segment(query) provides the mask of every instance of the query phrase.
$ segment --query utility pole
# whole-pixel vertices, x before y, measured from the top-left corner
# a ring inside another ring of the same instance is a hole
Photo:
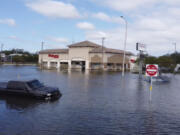
[[[176,48],[176,43],[173,43],[175,47],[175,67],[176,65],[176,57],[177,53]]]
[[[175,54],[177,52],[176,49],[176,43],[174,43],[175,47]]]
[[[4,44],[1,44],[1,48],[0,57],[0,62],[2,62],[2,53]]]
[[[41,64],[40,65],[42,70],[43,66],[43,54],[39,56],[41,56]],[[42,42],[41,45],[41,51],[45,50],[44,49],[44,42]]]
[[[41,51],[44,50],[44,42],[42,42],[41,45]]]
[[[105,37],[102,37],[102,66],[104,69],[104,43]]]

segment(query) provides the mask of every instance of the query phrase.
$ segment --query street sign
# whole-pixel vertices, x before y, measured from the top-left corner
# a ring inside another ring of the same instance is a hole
[[[146,67],[146,76],[154,77],[158,76],[158,65],[154,64],[147,64]]]
[[[146,51],[146,45],[141,43],[136,43],[136,50],[139,51]]]
[[[59,55],[49,54],[48,53],[48,57],[57,58],[59,58]]]
[[[158,65],[154,64],[147,64],[146,67],[146,76],[150,76],[151,77],[151,81],[149,82],[151,82],[150,87],[150,103],[152,99],[152,77],[154,77],[158,76]]]

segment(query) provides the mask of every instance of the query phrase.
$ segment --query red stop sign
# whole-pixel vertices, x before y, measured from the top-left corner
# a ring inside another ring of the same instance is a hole
[[[148,76],[152,76],[150,77],[154,76],[157,76],[158,72],[158,65],[146,65],[146,75]]]

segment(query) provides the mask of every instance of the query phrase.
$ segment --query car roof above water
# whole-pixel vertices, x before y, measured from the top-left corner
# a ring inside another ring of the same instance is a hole
[[[34,79],[30,80],[12,80],[8,81],[8,83],[11,82],[15,83],[16,82],[25,82],[26,83],[36,81],[40,81],[37,79]]]
[[[7,82],[9,83],[29,83],[35,81],[40,81],[37,79],[34,79],[30,80],[11,80]]]

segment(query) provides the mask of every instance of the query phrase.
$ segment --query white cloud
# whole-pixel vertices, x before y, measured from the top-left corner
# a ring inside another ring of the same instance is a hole
[[[180,0],[123,0],[101,0],[97,1],[95,0],[91,0],[102,6],[107,7],[111,9],[117,11],[112,11],[117,14],[125,16],[128,22],[128,32],[127,49],[133,52],[136,52],[135,47],[136,42],[141,42],[147,45],[147,50],[149,54],[159,56],[157,55],[162,55],[168,53],[172,53],[174,50],[173,42],[177,43],[177,49],[180,53],[180,46],[178,46],[180,43],[179,32],[180,34],[180,12],[179,8],[180,4]],[[108,15],[108,14],[100,12],[92,15],[94,18],[109,22],[111,22],[108,24],[116,22],[113,20],[117,19],[119,24],[119,28],[115,28],[107,30],[107,28],[105,32],[109,37],[105,40],[106,47],[111,47],[119,49],[123,49],[125,27],[124,22],[122,23],[119,17],[115,17],[112,13]],[[86,33],[86,37],[88,38],[96,34],[96,32],[92,33]]]
[[[96,18],[96,21],[100,20],[105,21],[111,26],[107,28],[107,25],[104,25],[102,21],[101,30],[97,28],[92,24],[87,22],[81,22],[75,25],[79,28],[85,30],[85,35],[88,40],[101,41],[101,37],[106,37],[105,44],[108,47],[120,49],[123,49],[124,41],[124,34],[125,26],[123,20],[118,16],[124,15],[128,22],[128,31],[127,50],[134,52],[136,52],[135,47],[136,42],[141,42],[147,45],[147,49],[149,54],[155,55],[159,55],[174,51],[173,49],[172,43],[176,41],[177,45],[177,50],[180,50],[180,46],[178,46],[180,43],[179,32],[180,34],[180,10],[179,8],[180,4],[180,0],[119,0],[89,0],[99,4],[99,5],[103,6],[103,10],[106,7],[110,8],[109,12],[103,13],[105,12],[90,13],[91,11],[87,11],[85,6],[84,8],[88,16],[92,16],[91,20]],[[70,4],[66,4],[61,1],[53,0],[37,0],[26,5],[31,8],[31,9],[46,16],[54,17],[67,18],[77,18],[81,16],[77,10],[74,6]],[[60,38],[53,38],[53,41],[57,41],[61,42],[63,40]],[[110,25],[113,23],[118,23],[119,27],[117,28],[111,28],[118,25]],[[71,6],[70,10],[65,6]],[[71,2],[73,0],[65,0]],[[75,2],[78,4],[79,0]],[[99,7],[96,11],[101,9]],[[79,1],[83,3],[83,0]],[[84,5],[82,3],[78,5]],[[53,6],[57,4],[59,6]],[[103,26],[105,30],[103,30]],[[69,10],[69,12],[66,11]]]
[[[180,33],[180,28],[179,24],[180,22],[179,17],[172,14],[167,10],[167,12],[163,12],[163,11],[156,14],[153,13],[148,15],[142,16],[136,16],[136,19],[132,21],[128,21],[128,31],[127,46],[127,50],[131,51],[135,53],[136,53],[135,46],[137,42],[141,42],[147,45],[147,50],[149,54],[158,56],[161,55],[168,53],[172,53],[174,50],[172,43],[175,42],[180,44],[180,39],[178,34],[176,33]],[[119,28],[110,29],[102,32],[106,34],[105,46],[108,47],[120,49],[123,49],[124,41],[125,29],[125,25],[121,23]],[[98,30],[95,30],[90,32],[86,32],[86,38],[89,40],[95,41],[96,43],[97,39],[99,44],[100,42],[102,37],[103,37]],[[180,47],[177,46],[177,50],[179,49],[180,51]],[[166,18],[162,15],[166,14]]]
[[[103,38],[107,38],[108,36],[108,34],[106,32],[97,30],[93,30],[95,31],[87,31],[86,34],[86,39],[91,40],[97,40]]]
[[[105,0],[105,4],[109,6],[109,7],[114,9],[117,10],[121,10],[119,11],[123,10],[122,11],[126,10],[130,10],[135,8],[139,6],[140,4],[141,6],[142,0],[133,0],[133,2],[130,0]]]
[[[178,0],[132,0],[134,1],[130,0],[101,0],[97,1],[95,0],[91,0],[95,2],[95,3],[99,3],[97,4],[108,7],[114,10],[126,12],[130,11],[139,10],[146,12],[148,8],[149,9],[150,9],[156,6],[158,7],[166,5],[171,6],[178,6],[180,5],[180,1]]]
[[[161,0],[161,2],[165,2],[167,4],[172,5],[176,5],[174,6],[180,5],[180,1],[178,0]]]
[[[128,11],[139,8],[143,8],[143,6],[151,5],[157,3],[157,1],[155,0],[132,0],[134,1],[130,0],[102,0],[98,1],[92,0],[97,3],[97,2],[101,5],[103,5],[112,9],[119,11]]]
[[[9,36],[8,38],[17,40],[18,39],[17,36],[13,35]]]
[[[93,18],[94,17],[98,19],[106,21],[110,21],[111,19],[108,15],[102,12],[97,12],[99,13],[93,14]]]
[[[135,26],[138,27],[145,30],[145,29],[150,30],[165,30],[167,27],[165,23],[159,19],[153,18],[148,18],[144,17],[142,18],[137,22],[135,23],[139,23]]]
[[[81,29],[86,30],[93,30],[95,28],[93,24],[86,22],[81,22],[76,25],[76,26]]]
[[[110,16],[105,13],[101,12],[96,13],[92,14],[92,18],[93,17],[100,20],[109,22],[114,23],[122,23],[123,21],[121,17],[114,16]]]
[[[0,19],[0,24],[6,24],[10,26],[15,26],[16,24],[15,20],[13,19]]]
[[[80,15],[76,8],[71,4],[67,4],[60,1],[52,0],[35,0],[37,1],[30,2],[26,4],[26,6],[39,13],[45,16],[57,18],[79,18],[80,16]]]
[[[169,8],[168,10],[169,14],[173,14],[172,15],[180,18],[180,9],[178,8]]]
[[[57,43],[65,44],[69,42],[69,40],[65,38],[59,37],[50,37],[49,40],[50,40]]]

